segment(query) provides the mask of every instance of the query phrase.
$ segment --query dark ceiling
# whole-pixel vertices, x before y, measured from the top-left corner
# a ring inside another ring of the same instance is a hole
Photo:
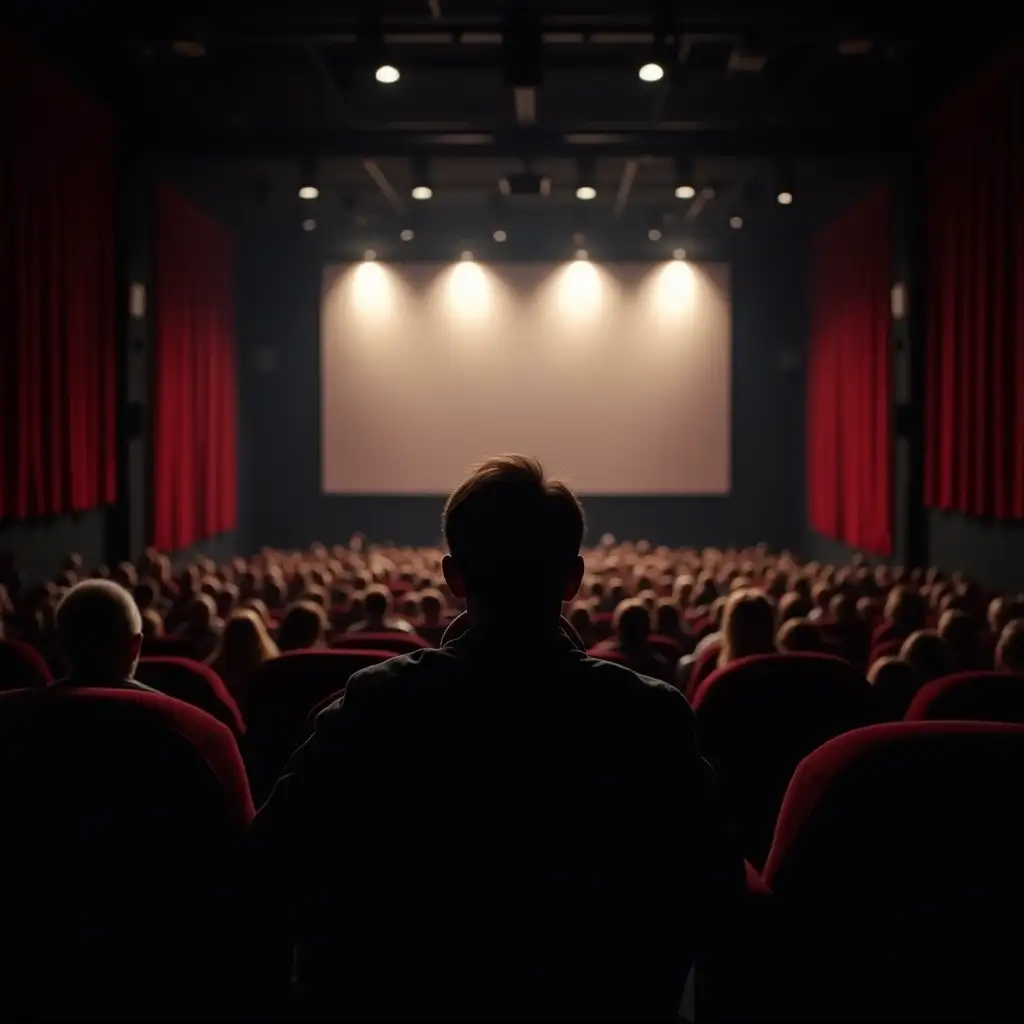
[[[381,0],[375,3],[293,1],[271,5],[137,5],[98,17],[95,5],[70,5],[56,17],[54,5],[16,3],[3,12],[74,75],[106,99],[123,119],[131,152],[148,155],[219,196],[218,203],[240,215],[252,205],[297,218],[313,208],[295,199],[303,162],[316,161],[318,217],[410,217],[429,204],[431,216],[497,215],[501,176],[527,168],[550,178],[551,197],[518,203],[555,216],[582,205],[573,196],[580,172],[592,173],[597,193],[587,216],[725,222],[733,212],[773,203],[782,175],[793,185],[795,217],[820,209],[906,152],[927,109],[1007,41],[1004,29],[967,30],[932,10],[915,18],[869,17],[863,4],[789,4],[782,2],[549,2],[466,0]],[[664,80],[646,84],[636,71],[653,53],[665,66]],[[435,191],[430,204],[412,202],[409,189],[425,170]],[[672,196],[682,171],[703,191],[684,204]],[[373,69],[383,60],[401,70],[398,83],[375,82]]]

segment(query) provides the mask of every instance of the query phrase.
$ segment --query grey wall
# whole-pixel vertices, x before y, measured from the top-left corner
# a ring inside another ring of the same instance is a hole
[[[304,239],[262,238],[241,245],[239,321],[241,390],[240,544],[252,550],[260,545],[303,546],[316,539],[332,544],[361,529],[373,538],[416,544],[437,542],[443,497],[324,496],[320,486],[320,364],[319,349],[320,259]],[[726,497],[693,498],[637,497],[591,497],[585,500],[592,538],[607,530],[621,537],[648,537],[665,543],[716,544],[768,542],[774,546],[799,547],[803,518],[805,266],[801,247],[780,254],[780,238],[769,238],[764,249],[741,252],[733,266],[733,493]],[[382,396],[382,414],[388,414],[387,396]]]

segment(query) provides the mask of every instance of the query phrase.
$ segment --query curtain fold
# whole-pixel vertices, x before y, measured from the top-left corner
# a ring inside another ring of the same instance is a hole
[[[812,529],[848,545],[883,556],[892,552],[892,449],[890,327],[890,197],[888,188],[880,188],[847,210],[819,233],[814,242],[811,288],[811,328],[807,370],[807,520]]]
[[[976,516],[1003,519],[1024,518],[1024,49],[1017,48],[938,111],[929,127],[927,176],[926,391],[925,500],[929,506]]]
[[[234,529],[237,521],[236,449],[237,445],[233,240],[224,228],[162,184],[157,193],[154,299],[154,351],[152,459],[152,543],[168,551],[185,549],[210,537]]]
[[[17,43],[0,35],[0,129],[4,148],[0,169],[0,519],[24,519],[90,509],[114,501],[116,487],[116,343],[114,263],[115,183],[113,126],[107,113],[25,52]]]

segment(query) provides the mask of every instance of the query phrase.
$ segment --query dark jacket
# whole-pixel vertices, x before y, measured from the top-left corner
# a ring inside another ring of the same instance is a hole
[[[473,629],[445,646],[389,660],[352,676],[345,697],[319,715],[313,737],[299,749],[255,823],[253,859],[257,917],[269,940],[254,958],[260,979],[285,976],[292,962],[290,942],[272,949],[273,937],[294,941],[296,987],[307,1011],[339,1013],[574,1015],[644,1017],[675,1015],[695,950],[704,948],[710,958],[743,888],[743,864],[726,839],[708,765],[699,757],[692,711],[678,691],[620,666],[588,658],[558,629],[534,641],[501,639]]]

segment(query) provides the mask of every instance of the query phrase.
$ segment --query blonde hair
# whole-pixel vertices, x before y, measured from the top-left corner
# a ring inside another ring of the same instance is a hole
[[[776,651],[776,614],[774,605],[766,595],[755,589],[746,589],[733,592],[726,601],[722,626],[723,641],[718,663],[720,667],[749,655],[772,653]]]
[[[233,613],[227,621],[216,650],[209,660],[212,667],[216,669],[230,690],[237,695],[238,688],[248,681],[248,677],[264,663],[278,656],[279,652],[260,615],[252,609],[241,609]]]

